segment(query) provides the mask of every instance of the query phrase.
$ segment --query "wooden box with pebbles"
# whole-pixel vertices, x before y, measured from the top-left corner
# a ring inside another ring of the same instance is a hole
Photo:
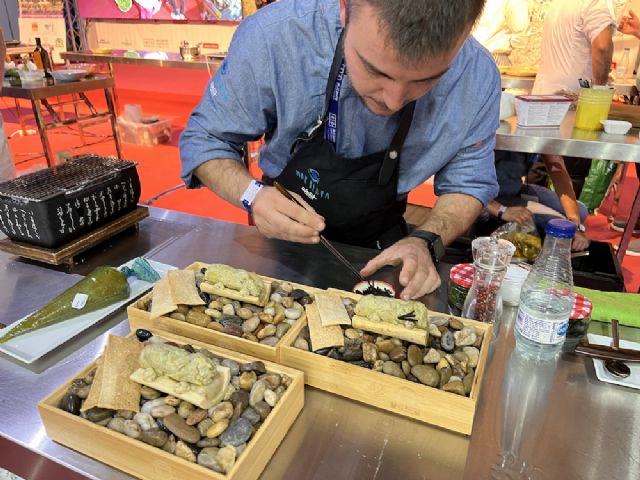
[[[259,477],[303,407],[304,397],[303,374],[295,370],[164,332],[137,330],[136,336],[122,337],[111,336],[102,356],[39,403],[38,407],[48,436],[55,441],[130,474],[143,479],[182,478],[193,480],[218,479],[255,479]]]
[[[304,305],[313,301],[317,289],[285,281],[281,281],[225,265],[196,262],[184,270],[171,272],[154,286],[153,291],[129,306],[127,310],[131,328],[158,329],[271,361],[279,361],[279,347],[293,340],[292,326],[305,321]]]
[[[424,304],[351,293],[330,289],[324,294],[316,294],[316,301],[306,307],[307,321],[293,327],[291,342],[281,348],[280,363],[305,372],[305,382],[309,385],[401,415],[467,435],[471,433],[475,410],[492,335],[491,325],[427,310]]]

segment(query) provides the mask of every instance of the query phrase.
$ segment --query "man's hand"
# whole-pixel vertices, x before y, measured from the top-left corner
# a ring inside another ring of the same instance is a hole
[[[504,212],[502,216],[502,220],[509,222],[515,222],[519,224],[530,224],[533,220],[533,215],[531,211],[525,207],[508,207]]]
[[[318,243],[320,233],[325,227],[324,219],[313,210],[306,202],[296,195],[297,199],[306,206],[306,210],[285,197],[273,187],[264,186],[254,200],[252,211],[256,227],[266,238],[276,238],[301,243]]]
[[[623,17],[618,27],[618,30],[625,34],[632,35],[640,38],[640,19],[631,9],[629,12],[629,16],[623,16]]]
[[[585,250],[590,246],[590,241],[584,233],[580,232],[576,232],[576,234],[572,242],[572,251],[576,252]]]
[[[440,277],[434,265],[426,244],[421,238],[407,237],[400,240],[371,260],[367,264],[360,272],[362,276],[367,277],[386,265],[396,266],[403,264],[399,277],[400,284],[405,287],[399,296],[404,300],[416,299],[437,289],[441,283]]]

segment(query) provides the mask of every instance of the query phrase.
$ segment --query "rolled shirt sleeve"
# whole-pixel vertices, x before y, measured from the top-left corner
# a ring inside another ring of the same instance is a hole
[[[230,46],[228,55],[208,84],[202,99],[189,118],[187,125],[180,138],[181,176],[188,188],[196,188],[201,186],[200,181],[193,175],[193,171],[200,165],[210,160],[225,159],[241,160],[244,142],[257,140],[269,130],[275,108],[275,100],[270,86],[271,58],[260,33],[260,25],[249,17],[240,24]]]
[[[596,37],[606,29],[611,26],[617,27],[617,23],[613,6],[609,0],[593,0],[585,3],[585,9],[582,16],[583,20],[583,31],[590,43],[593,43]]]

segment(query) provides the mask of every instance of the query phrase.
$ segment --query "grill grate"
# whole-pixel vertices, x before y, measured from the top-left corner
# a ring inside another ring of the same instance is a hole
[[[63,165],[46,169],[19,177],[15,179],[0,183],[0,195],[16,200],[29,201],[44,201],[70,191],[76,191],[84,186],[91,186],[105,178],[121,170],[134,166],[135,162],[100,156],[92,154],[79,155],[69,160]]]

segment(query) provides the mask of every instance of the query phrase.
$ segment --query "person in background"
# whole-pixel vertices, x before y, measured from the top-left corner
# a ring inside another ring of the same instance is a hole
[[[503,54],[508,55],[512,49],[512,41],[515,41],[518,35],[527,31],[530,23],[528,5],[526,0],[487,0],[483,12],[474,29],[472,35],[486,48],[493,54]]]
[[[258,230],[267,237],[303,243],[318,243],[321,233],[330,240],[382,250],[360,273],[369,276],[385,265],[403,266],[398,279],[404,288],[400,295],[403,299],[418,298],[441,285],[435,265],[448,245],[471,226],[484,207],[497,193],[493,152],[499,120],[500,76],[490,54],[469,34],[483,7],[485,0],[438,0],[422,1],[386,0],[282,0],[257,11],[238,26],[227,57],[208,86],[200,104],[194,109],[180,140],[183,180],[190,189],[204,185],[234,205],[248,209]],[[438,201],[423,224],[409,234],[404,217],[408,193],[434,174]],[[266,142],[258,159],[266,185],[253,178],[241,161],[244,145],[265,136]],[[307,204],[304,208],[290,201],[269,183],[275,180]]]
[[[3,119],[0,114],[0,181],[8,180],[14,178],[16,174],[15,166],[4,129]],[[4,68],[6,57],[6,47],[2,29],[0,29],[0,82],[2,82],[4,77]],[[2,92],[2,83],[0,83],[0,97]]]
[[[185,13],[185,0],[169,0],[172,7],[171,18],[175,20],[186,20]],[[180,5],[178,8],[177,2],[179,1]]]
[[[640,40],[640,19],[633,10],[629,10],[629,15],[623,16],[618,27],[619,31],[625,34],[634,36]],[[632,256],[640,256],[640,238],[630,241],[627,249],[626,254]],[[640,232],[640,219],[638,219],[634,228],[634,234]],[[636,77],[636,87],[640,90],[640,68]],[[640,182],[640,169],[637,163],[634,167],[636,171],[636,175]]]

